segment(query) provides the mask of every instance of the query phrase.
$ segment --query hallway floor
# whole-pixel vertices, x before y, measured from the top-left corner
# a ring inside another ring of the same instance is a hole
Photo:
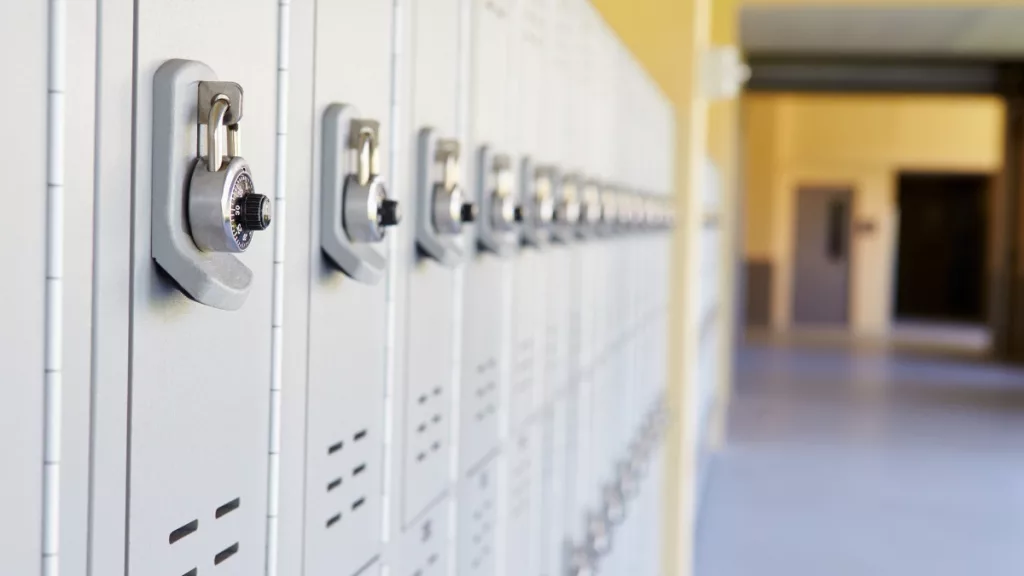
[[[696,576],[1019,576],[1024,574],[1024,371],[966,361],[827,349],[790,348],[761,345],[744,348],[740,356],[727,446],[715,456],[700,511]]]

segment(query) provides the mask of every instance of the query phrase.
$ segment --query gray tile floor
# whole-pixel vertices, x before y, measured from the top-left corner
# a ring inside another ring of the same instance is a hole
[[[758,345],[741,350],[727,447],[715,456],[699,516],[696,576],[1024,576],[1024,371],[966,361],[827,349],[802,349]]]

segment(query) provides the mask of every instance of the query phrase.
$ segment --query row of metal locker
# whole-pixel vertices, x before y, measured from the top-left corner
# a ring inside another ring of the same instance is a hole
[[[0,254],[9,273],[0,286],[0,435],[6,438],[0,482],[0,574],[58,576],[244,576],[658,574],[661,509],[661,437],[668,418],[664,400],[674,121],[670,104],[587,0],[50,0],[0,4],[0,62],[6,71],[0,104],[11,113],[0,149],[8,223],[0,232]]]

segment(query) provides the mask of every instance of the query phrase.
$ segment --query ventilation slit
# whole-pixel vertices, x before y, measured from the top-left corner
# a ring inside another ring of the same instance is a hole
[[[333,516],[330,517],[326,522],[326,527],[329,528],[338,522],[341,518],[341,513],[338,513]]]
[[[344,443],[340,441],[328,447],[328,454],[330,455],[335,453],[342,449]]]
[[[354,435],[354,441],[359,441],[363,439],[367,434],[367,430],[365,429],[358,432]]]
[[[215,514],[215,518],[220,518],[225,515],[235,510],[240,507],[240,498],[236,498],[233,500],[228,502],[221,506],[216,509]]]
[[[351,507],[353,511],[357,509],[362,506],[365,502],[365,498],[360,498],[358,499],[352,503]]]
[[[197,568],[193,568],[187,572],[182,575],[183,576],[197,576],[198,574],[198,570]]]
[[[225,561],[234,555],[239,551],[239,543],[237,542],[219,552],[215,555],[214,560],[214,564],[218,565]]]
[[[327,491],[329,492],[333,490],[342,484],[342,478],[340,477],[335,479],[328,483],[327,487]]]
[[[172,544],[193,533],[198,529],[198,520],[193,520],[169,533],[169,544]]]
[[[366,464],[362,464],[353,469],[353,476],[356,476],[362,473],[366,468]]]

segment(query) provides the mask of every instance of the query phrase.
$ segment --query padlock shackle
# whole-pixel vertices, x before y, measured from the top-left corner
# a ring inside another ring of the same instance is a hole
[[[221,94],[216,96],[211,104],[207,125],[207,159],[207,169],[211,172],[216,172],[220,170],[223,164],[224,152],[222,145],[222,140],[219,135],[224,126],[224,120],[229,108],[229,100],[227,96]]]

